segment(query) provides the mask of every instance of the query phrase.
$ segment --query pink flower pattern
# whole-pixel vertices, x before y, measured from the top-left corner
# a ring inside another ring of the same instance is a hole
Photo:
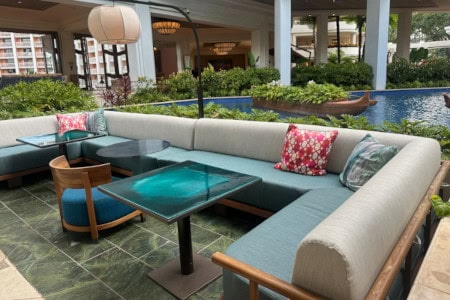
[[[337,137],[338,131],[334,130],[330,131],[318,131],[306,130],[297,128],[294,124],[290,124],[287,131],[284,145],[281,156],[281,161],[273,166],[277,169],[306,175],[318,176],[327,174],[325,168],[327,163],[329,154],[331,150],[332,144]]]
[[[56,114],[56,116],[58,123],[58,133],[62,134],[63,133],[67,131],[77,129],[82,130],[86,130],[86,113],[81,113],[79,114],[74,114],[68,115],[60,114]]]

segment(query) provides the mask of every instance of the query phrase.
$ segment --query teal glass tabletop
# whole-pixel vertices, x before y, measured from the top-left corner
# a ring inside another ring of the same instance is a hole
[[[39,135],[17,138],[16,140],[24,143],[43,148],[67,143],[69,142],[73,142],[91,138],[104,135],[93,132],[81,130],[71,130],[64,133],[54,133]]]
[[[261,178],[218,168],[190,161],[180,163],[130,177],[99,186],[99,190],[115,198],[157,218],[167,223],[171,223],[213,204],[239,190],[261,181]]]

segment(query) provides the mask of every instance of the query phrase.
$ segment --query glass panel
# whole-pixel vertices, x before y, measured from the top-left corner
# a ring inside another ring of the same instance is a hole
[[[17,141],[33,145],[42,148],[60,144],[82,140],[100,136],[101,134],[96,133],[87,131],[79,130],[73,130],[65,132],[64,134],[55,133],[18,138]]]
[[[189,161],[181,163],[117,181],[99,187],[100,190],[147,213],[152,215],[163,221],[170,223],[178,220],[214,203],[223,198],[245,187],[260,181],[260,178]]]

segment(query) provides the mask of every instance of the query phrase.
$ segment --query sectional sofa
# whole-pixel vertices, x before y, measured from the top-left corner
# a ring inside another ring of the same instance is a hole
[[[114,170],[127,175],[162,167],[186,160],[190,160],[261,177],[262,183],[240,192],[225,200],[223,204],[247,211],[267,218],[264,222],[235,242],[223,253],[214,254],[212,260],[224,267],[223,285],[225,299],[246,299],[258,290],[261,299],[325,297],[340,299],[385,298],[399,298],[410,282],[410,272],[418,255],[423,252],[418,241],[423,239],[430,240],[423,227],[430,208],[428,198],[438,192],[450,165],[441,162],[439,142],[431,139],[377,132],[371,134],[383,144],[398,146],[399,152],[365,184],[355,192],[340,184],[339,177],[355,145],[368,133],[364,131],[336,128],[338,135],[332,147],[324,176],[308,176],[277,170],[273,167],[280,159],[288,124],[232,120],[194,119],[104,111],[109,135],[68,145],[68,157],[73,162],[85,161],[92,163],[111,162]],[[52,158],[59,154],[56,148],[41,149],[15,142],[17,137],[58,131],[55,115],[32,118],[0,121],[0,130],[3,134],[0,138],[0,180],[12,180],[24,174],[44,169]],[[168,140],[172,145],[168,149],[137,158],[107,159],[97,156],[96,151],[102,147],[128,139],[156,138]],[[332,128],[297,124],[299,128],[326,131]]]

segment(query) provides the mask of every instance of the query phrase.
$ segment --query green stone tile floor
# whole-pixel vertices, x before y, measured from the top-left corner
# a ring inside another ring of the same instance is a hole
[[[167,225],[147,215],[145,222],[140,222],[139,218],[112,229],[100,232],[100,240],[96,243],[91,241],[89,233],[62,232],[56,199],[50,173],[26,176],[21,187],[8,190],[6,182],[0,182],[0,249],[29,283],[46,299],[175,299],[172,295],[147,277],[147,273],[169,261],[178,255],[178,244],[176,224]],[[257,217],[229,209],[226,214],[218,213],[216,208],[211,208],[195,214],[191,218],[192,240],[194,251],[207,257],[216,251],[223,251],[233,242],[262,221]],[[194,294],[190,299],[219,299],[222,293],[222,281],[221,277]]]

